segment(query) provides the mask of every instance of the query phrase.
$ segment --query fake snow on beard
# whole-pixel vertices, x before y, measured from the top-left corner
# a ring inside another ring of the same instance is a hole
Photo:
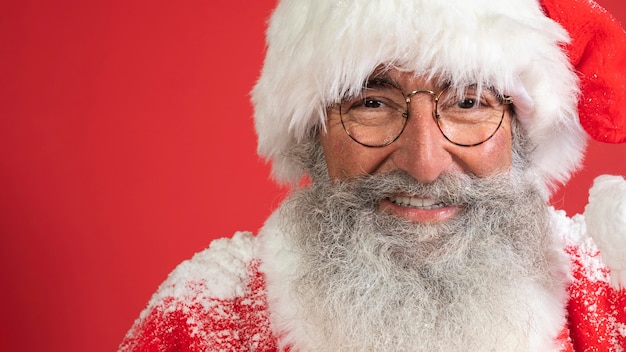
[[[319,344],[315,349],[322,351],[528,351],[530,335],[537,326],[531,305],[540,297],[529,292],[531,287],[539,286],[553,291],[556,284],[563,280],[550,270],[556,260],[549,238],[549,222],[545,203],[531,184],[502,175],[481,179],[466,175],[444,175],[431,185],[419,184],[403,171],[336,182],[318,178],[311,186],[295,192],[281,208],[289,227],[284,229],[301,259],[296,271],[297,278],[291,287],[301,308],[307,331]],[[464,206],[464,212],[453,220],[437,224],[417,224],[377,211],[380,200],[396,193],[413,194],[435,198],[444,202]]]

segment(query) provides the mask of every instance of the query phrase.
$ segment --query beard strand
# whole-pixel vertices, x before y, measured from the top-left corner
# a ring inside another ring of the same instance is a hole
[[[281,207],[283,229],[291,246],[297,251],[299,260],[291,290],[295,293],[307,331],[319,341],[318,350],[329,351],[447,351],[466,350],[477,351],[526,349],[533,318],[525,289],[529,284],[549,288],[561,280],[551,270],[555,254],[551,252],[547,206],[532,183],[513,178],[510,174],[479,178],[463,174],[444,174],[432,184],[420,184],[403,171],[334,182],[325,177],[317,177],[311,186],[294,192]],[[413,223],[379,211],[380,200],[399,193],[435,198],[445,203],[461,206],[463,211],[454,219],[440,223]]]

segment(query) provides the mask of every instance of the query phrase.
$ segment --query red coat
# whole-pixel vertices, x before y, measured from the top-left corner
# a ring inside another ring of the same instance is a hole
[[[195,255],[193,259],[182,263],[161,286],[126,336],[120,347],[120,351],[277,351],[279,343],[270,323],[265,276],[259,269],[261,262],[254,249],[260,239],[248,233],[238,233],[233,238],[214,241],[209,248]],[[563,351],[610,351],[617,352],[626,350],[626,290],[617,290],[610,285],[610,270],[600,261],[599,252],[590,238],[583,236],[564,236],[564,250],[571,259],[572,279],[568,287],[567,323],[558,341]],[[575,221],[570,221],[569,227],[580,228]]]

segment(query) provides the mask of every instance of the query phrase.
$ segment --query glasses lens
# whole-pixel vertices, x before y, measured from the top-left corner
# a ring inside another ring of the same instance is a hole
[[[475,85],[460,88],[449,87],[441,93],[437,103],[436,118],[441,131],[447,139],[456,144],[466,146],[472,146],[480,144],[491,138],[499,128],[503,119],[505,106],[502,96],[489,88],[481,88]]]
[[[395,141],[402,132],[406,121],[406,113],[407,107],[405,99],[401,91],[391,84],[378,81],[370,81],[360,94],[356,97],[344,99],[340,106],[341,121],[345,130],[352,139],[365,146],[378,147],[387,145]]]

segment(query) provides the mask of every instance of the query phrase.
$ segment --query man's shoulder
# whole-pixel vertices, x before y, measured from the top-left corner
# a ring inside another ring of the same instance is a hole
[[[256,346],[255,350],[273,350],[275,342],[269,327],[265,286],[265,278],[258,269],[260,262],[256,257],[256,237],[249,233],[240,232],[228,239],[221,239],[213,241],[208,248],[196,254],[190,259],[180,264],[161,285],[126,336],[119,351],[156,350],[185,346],[189,351],[200,351],[209,349],[226,350],[239,350],[244,346]]]
[[[195,285],[200,284],[206,288],[203,294],[219,299],[231,299],[243,294],[249,277],[251,268],[256,258],[256,237],[248,232],[237,232],[230,238],[223,238],[212,241],[209,247],[197,253],[190,259],[182,262],[173,270],[159,288],[160,293],[169,296],[180,296],[190,289],[189,294],[196,294]]]
[[[626,290],[617,289],[611,285],[611,270],[604,262],[600,251],[593,239],[587,232],[584,215],[576,215],[570,218],[566,216],[564,212],[560,211],[554,213],[555,230],[557,235],[562,241],[563,249],[571,261],[571,280],[568,287],[569,299],[567,304],[569,328],[569,336],[577,350],[600,349],[610,351],[621,350],[617,347],[626,345],[626,312],[624,308],[626,304]]]
[[[593,238],[588,234],[584,216],[582,215],[575,215],[569,218],[563,210],[553,211],[552,218],[556,237],[561,244],[562,248],[568,256],[572,264],[571,271],[574,276],[575,281],[585,280],[594,282],[598,281],[606,283],[610,282],[610,270],[603,261],[600,251]]]

